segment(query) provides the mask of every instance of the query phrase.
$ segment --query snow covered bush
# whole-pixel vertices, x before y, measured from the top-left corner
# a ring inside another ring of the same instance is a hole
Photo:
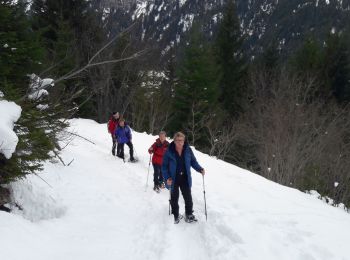
[[[36,34],[30,29],[30,24],[26,12],[26,6],[23,2],[15,3],[5,1],[0,6],[1,21],[0,26],[1,35],[0,40],[0,184],[3,188],[3,192],[0,191],[0,195],[7,193],[4,185],[32,173],[36,173],[42,169],[43,162],[57,155],[60,148],[58,144],[58,135],[68,124],[60,118],[67,118],[67,114],[71,112],[62,100],[64,96],[50,96],[47,89],[53,85],[53,79],[42,79],[34,74],[27,74],[41,71],[41,61],[43,57],[43,49]],[[4,200],[0,205],[4,204]]]

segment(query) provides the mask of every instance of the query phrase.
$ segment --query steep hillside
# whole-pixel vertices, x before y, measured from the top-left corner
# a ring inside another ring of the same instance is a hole
[[[12,185],[15,200],[22,207],[23,211],[16,210],[11,214],[0,211],[0,231],[1,259],[22,260],[38,260],[147,259],[220,259],[312,260],[341,260],[349,259],[348,246],[350,239],[350,215],[342,210],[328,205],[312,196],[277,184],[244,170],[196,151],[195,155],[207,173],[205,178],[208,215],[208,221],[205,221],[202,179],[200,174],[193,172],[193,187],[192,191],[195,213],[199,219],[199,223],[189,224],[184,222],[174,225],[172,216],[168,216],[168,192],[164,189],[159,195],[151,189],[152,176],[150,171],[148,186],[146,188],[149,157],[147,149],[156,138],[145,134],[135,133],[133,139],[139,163],[126,163],[112,156],[110,152],[111,141],[104,124],[98,124],[90,120],[77,119],[71,121],[70,129],[91,142],[77,136],[62,152],[62,158],[66,163],[71,162],[70,166],[64,166],[59,162],[53,164],[48,161],[42,174],[20,181]],[[180,213],[185,210],[180,198]]]

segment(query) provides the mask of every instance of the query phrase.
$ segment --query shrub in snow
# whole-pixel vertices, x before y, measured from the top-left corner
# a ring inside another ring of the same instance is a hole
[[[30,84],[28,87],[28,73],[43,70],[40,65],[43,60],[44,50],[37,34],[32,30],[27,29],[32,27],[26,13],[26,5],[19,1],[2,1],[1,8],[1,27],[7,29],[1,32],[0,59],[0,87],[0,103],[0,187],[32,173],[38,173],[42,168],[44,161],[52,158],[52,150],[56,156],[60,149],[58,143],[58,133],[68,125],[60,118],[68,118],[72,113],[70,109],[72,101],[66,96],[71,97],[71,93],[67,94],[63,91],[56,95],[49,95],[48,89],[53,86],[53,79],[42,79],[34,74],[29,75]],[[13,103],[7,101],[15,101],[18,106]],[[7,193],[0,191],[0,195]]]
[[[65,213],[66,209],[64,205],[62,204],[58,194],[53,192],[53,191],[46,183],[42,182],[38,177],[33,176],[25,180],[20,180],[16,182],[10,184],[10,188],[12,196],[11,200],[21,207],[21,209],[15,206],[11,206],[12,211],[17,214],[21,215],[25,218],[29,220],[34,222],[42,220],[56,218],[61,217]]]

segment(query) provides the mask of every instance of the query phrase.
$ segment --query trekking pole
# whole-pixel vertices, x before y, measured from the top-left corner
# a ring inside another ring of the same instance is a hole
[[[150,168],[152,157],[152,155],[150,155],[150,157],[148,169],[147,179],[145,189],[146,192],[148,185],[149,174]]]
[[[204,196],[205,210],[206,222],[207,220],[207,214],[206,201],[205,188],[204,179],[204,175],[202,175],[203,185],[203,192]]]

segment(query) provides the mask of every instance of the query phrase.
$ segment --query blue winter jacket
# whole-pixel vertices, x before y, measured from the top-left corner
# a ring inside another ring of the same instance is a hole
[[[176,164],[177,164],[175,155],[176,151],[175,148],[175,144],[176,143],[172,142],[169,147],[163,158],[162,168],[162,172],[165,182],[166,183],[167,178],[172,178],[173,182],[172,183],[172,190],[174,185],[176,177]],[[185,142],[183,150],[185,162],[186,172],[187,174],[189,187],[191,188],[192,184],[191,169],[190,171],[191,165],[196,171],[200,172],[203,169],[199,164],[196,159],[191,148],[190,147],[187,142]],[[167,188],[169,188],[167,185]]]
[[[115,135],[118,143],[128,143],[132,138],[131,130],[129,126],[127,125],[123,126],[125,127],[118,126],[115,131]]]

